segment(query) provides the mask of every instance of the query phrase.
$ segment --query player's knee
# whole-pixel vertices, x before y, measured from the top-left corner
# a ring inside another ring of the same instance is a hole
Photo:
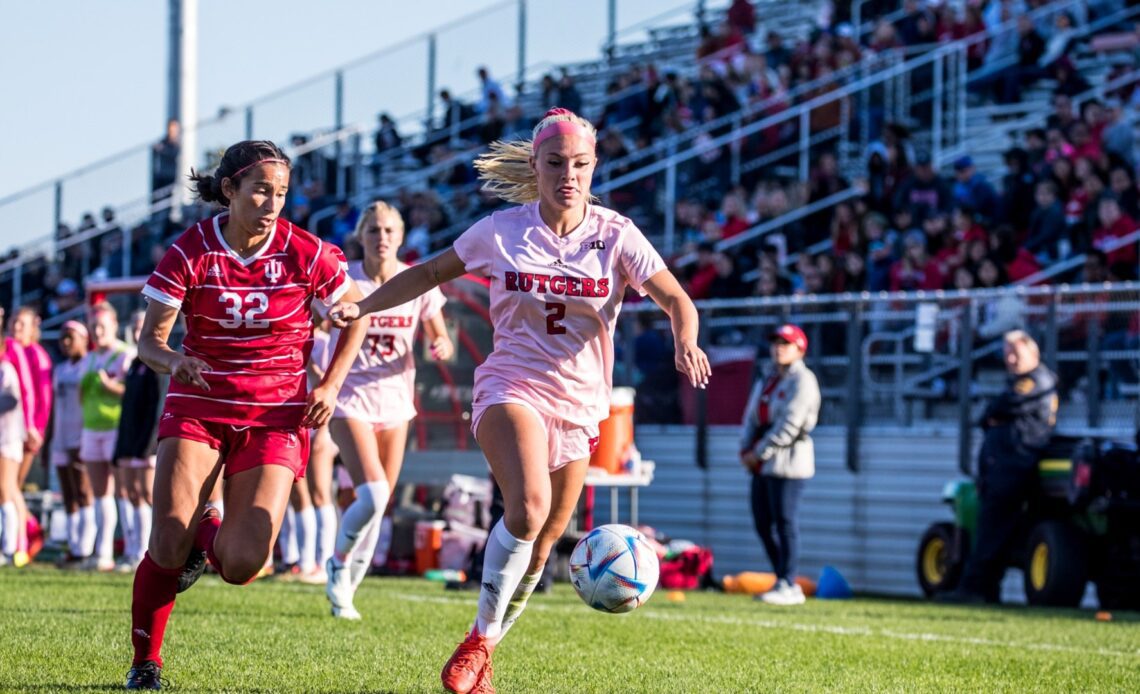
[[[263,554],[259,557],[241,556],[224,560],[221,575],[226,582],[237,585],[245,585],[255,579],[266,563],[267,555]]]
[[[525,497],[522,504],[513,509],[508,509],[504,515],[508,528],[517,538],[530,540],[535,539],[543,527],[549,514],[550,506],[549,496],[537,495]]]
[[[167,517],[154,519],[150,541],[148,550],[153,561],[160,566],[166,568],[175,568],[183,565],[192,546],[193,538],[189,531],[183,522],[176,518]]]

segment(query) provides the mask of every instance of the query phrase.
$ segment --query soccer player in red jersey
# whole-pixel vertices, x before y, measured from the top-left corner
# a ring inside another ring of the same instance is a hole
[[[490,152],[475,160],[486,189],[521,205],[496,212],[472,225],[448,250],[391,278],[359,303],[340,302],[329,313],[337,325],[405,303],[468,271],[489,277],[495,347],[475,372],[471,426],[504,496],[504,516],[487,538],[478,610],[472,629],[440,672],[445,689],[460,694],[493,692],[491,653],[518,618],[538,582],[551,549],[568,524],[583,487],[590,455],[598,442],[598,423],[608,415],[614,355],[613,333],[627,287],[650,297],[668,314],[674,333],[676,366],[693,387],[705,387],[711,370],[707,357],[697,344],[698,313],[655,249],[631,220],[592,202],[590,187],[596,161],[596,134],[590,122],[565,109],[553,109],[535,126],[531,140],[492,143]]]
[[[242,141],[228,148],[213,175],[195,173],[192,178],[198,197],[229,209],[191,226],[172,245],[142,290],[149,302],[139,345],[139,356],[155,371],[172,375],[161,418],[153,498],[154,523],[148,550],[136,573],[132,606],[133,665],[127,677],[126,689],[160,689],[162,639],[177,594],[199,578],[208,560],[226,582],[242,585],[256,577],[272,550],[294,481],[304,475],[309,438],[305,429],[322,426],[331,415],[339,389],[363,341],[366,323],[343,332],[323,380],[309,392],[304,369],[312,346],[311,302],[314,298],[327,304],[362,296],[348,276],[342,252],[280,217],[290,179],[290,161],[275,144],[265,141]],[[225,522],[206,502],[220,474],[224,477]],[[180,311],[186,315],[186,333],[179,353],[167,341]]]

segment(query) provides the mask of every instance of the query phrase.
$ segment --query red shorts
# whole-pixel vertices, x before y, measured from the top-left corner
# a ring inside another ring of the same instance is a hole
[[[165,414],[161,418],[158,433],[159,440],[166,438],[178,438],[205,443],[220,453],[223,461],[225,477],[264,465],[281,465],[291,470],[297,479],[303,478],[309,457],[309,434],[303,429],[251,426],[245,427]]]

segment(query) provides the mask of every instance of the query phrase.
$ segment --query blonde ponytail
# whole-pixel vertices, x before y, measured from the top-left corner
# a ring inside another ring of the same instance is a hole
[[[506,141],[499,140],[491,143],[488,151],[475,159],[474,164],[479,179],[483,181],[482,190],[489,192],[508,202],[523,204],[538,200],[539,196],[536,176],[530,162],[534,154],[533,142],[543,130],[556,123],[568,122],[580,127],[592,140],[596,139],[596,130],[590,122],[566,109],[557,108],[550,110],[534,128],[530,139]],[[596,198],[590,195],[591,202],[596,202]]]

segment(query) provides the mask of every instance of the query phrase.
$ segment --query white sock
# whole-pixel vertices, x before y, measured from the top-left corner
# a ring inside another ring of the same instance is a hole
[[[534,544],[533,540],[521,540],[512,536],[501,519],[493,528],[487,540],[476,624],[477,632],[495,643],[502,637],[503,621],[513,596],[525,574],[529,564]]]
[[[392,518],[387,516],[382,516],[379,528],[379,539],[375,547],[371,562],[373,566],[382,566],[386,564],[391,549],[392,539]]]
[[[283,563],[287,565],[296,564],[299,560],[299,553],[296,532],[296,515],[294,510],[291,505],[287,505],[278,540],[279,547]]]
[[[528,600],[533,593],[543,574],[543,569],[541,566],[536,573],[525,575],[512,595],[508,605],[498,639],[502,639],[514,624],[525,608]]]
[[[68,550],[72,557],[82,556],[81,553],[82,549],[80,536],[81,516],[79,511],[67,513],[66,527]]]
[[[96,516],[95,505],[80,506],[79,513],[80,520],[79,529],[79,549],[78,556],[83,557],[93,556],[96,541],[98,526]]]
[[[317,521],[315,509],[310,505],[296,513],[298,530],[299,560],[302,571],[310,572],[315,568],[316,542],[316,527]]]
[[[382,517],[374,519],[362,532],[359,540],[348,561],[349,573],[353,587],[357,588],[369,572],[376,546],[379,539],[382,522]]]
[[[218,512],[220,517],[224,517],[224,500],[220,498],[212,501],[208,501],[206,505],[215,508]]]
[[[336,507],[331,503],[320,507],[316,510],[317,516],[317,528],[315,552],[315,560],[318,567],[323,568],[329,557],[333,554],[337,530],[337,514]]]
[[[121,497],[116,500],[122,530],[123,540],[123,556],[127,558],[134,557],[137,551],[138,541],[136,525],[136,520],[133,507],[129,500]]]
[[[0,504],[0,554],[10,557],[17,551],[17,538],[18,512],[14,502],[10,501]]]
[[[352,554],[369,524],[381,517],[388,503],[390,490],[386,479],[373,482],[367,482],[356,487],[356,499],[343,514],[334,549],[334,559],[343,565]]]
[[[153,510],[151,505],[144,502],[140,502],[139,506],[135,507],[134,511],[136,515],[136,532],[138,540],[138,553],[131,558],[140,562],[148,549],[153,519]]]
[[[117,523],[116,504],[114,495],[106,495],[95,499],[95,518],[97,529],[94,555],[101,560],[113,559],[114,539]]]

